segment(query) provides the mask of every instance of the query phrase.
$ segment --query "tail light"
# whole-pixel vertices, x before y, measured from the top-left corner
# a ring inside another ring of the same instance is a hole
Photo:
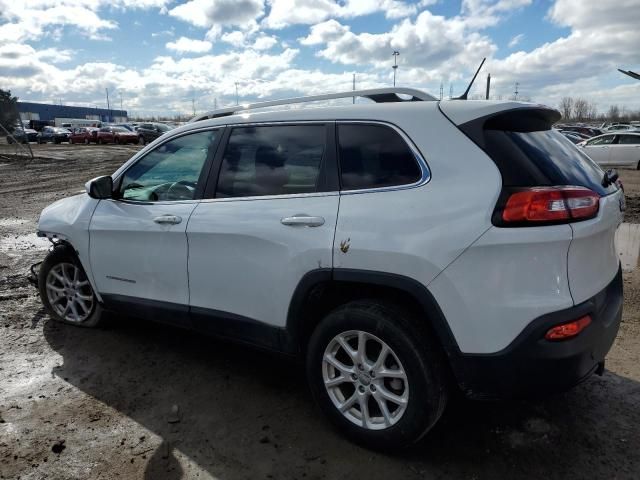
[[[592,321],[591,316],[587,315],[574,321],[556,326],[548,330],[545,335],[545,339],[553,341],[560,341],[574,337],[586,328]]]
[[[592,218],[597,214],[599,207],[599,195],[586,187],[568,186],[558,186],[556,187],[537,187],[521,189],[509,195],[503,209],[501,219],[505,225],[514,224],[535,224],[564,223]]]

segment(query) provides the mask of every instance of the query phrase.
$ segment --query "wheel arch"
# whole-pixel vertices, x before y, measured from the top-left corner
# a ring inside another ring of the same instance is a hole
[[[436,300],[426,287],[412,278],[392,273],[354,269],[339,269],[320,269],[309,272],[302,278],[293,294],[288,311],[286,327],[282,344],[284,349],[293,353],[301,353],[305,351],[309,338],[315,327],[325,314],[342,304],[355,300],[369,298],[385,299],[399,304],[414,311],[422,317],[436,337],[451,365],[459,355],[460,351],[447,322]]]

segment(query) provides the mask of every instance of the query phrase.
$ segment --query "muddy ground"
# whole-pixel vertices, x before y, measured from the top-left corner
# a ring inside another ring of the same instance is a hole
[[[313,404],[298,365],[285,360],[176,329],[122,318],[107,330],[91,330],[55,324],[44,314],[35,291],[24,278],[29,265],[43,257],[48,246],[33,235],[40,210],[48,203],[80,190],[87,179],[113,171],[139,147],[32,146],[37,158],[30,163],[0,160],[0,478],[45,479],[169,479],[190,478],[251,479],[380,478],[433,479],[640,479],[640,275],[637,270],[625,274],[625,309],[623,323],[602,377],[594,377],[568,393],[535,402],[480,403],[454,398],[437,428],[416,447],[392,457],[354,447],[328,426]],[[639,221],[640,173],[633,171],[621,172],[629,197],[631,221]]]

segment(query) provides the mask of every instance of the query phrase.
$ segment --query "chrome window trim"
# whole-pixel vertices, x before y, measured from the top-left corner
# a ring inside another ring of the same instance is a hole
[[[337,191],[332,191],[328,192],[316,192],[292,194],[272,195],[268,195],[240,197],[208,198],[200,200],[201,203],[223,202],[244,201],[269,200],[284,199],[297,198],[316,197],[337,196],[341,193]]]
[[[409,184],[405,184],[381,187],[361,189],[341,190],[340,195],[347,195],[393,191],[410,189],[420,187],[428,183],[431,179],[431,172],[425,159],[415,144],[411,139],[401,128],[394,124],[389,122],[372,120],[336,120],[336,125],[345,124],[382,125],[390,128],[397,132],[413,154],[415,159],[418,164],[421,171],[421,178],[415,182]],[[338,144],[336,146],[339,152],[339,139],[337,139]]]

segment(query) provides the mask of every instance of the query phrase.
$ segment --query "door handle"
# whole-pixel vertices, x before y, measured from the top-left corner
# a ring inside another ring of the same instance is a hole
[[[315,227],[323,225],[325,222],[325,218],[318,216],[310,216],[301,214],[289,217],[285,217],[281,219],[281,224],[288,226],[302,226]]]
[[[161,224],[177,224],[181,223],[182,219],[181,217],[173,215],[162,215],[160,216],[156,217],[152,220],[156,223]]]

